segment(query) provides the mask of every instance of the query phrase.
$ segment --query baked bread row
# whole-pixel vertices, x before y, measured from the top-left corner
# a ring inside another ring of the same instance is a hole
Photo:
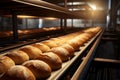
[[[72,57],[74,56],[74,52],[79,49],[80,46],[84,45],[84,43],[90,40],[90,39],[101,29],[97,27],[95,28],[89,28],[89,29],[73,33],[67,34],[67,35],[55,38],[51,38],[48,40],[47,40],[37,43],[25,46],[22,47],[16,50],[10,51],[5,54],[6,55],[0,56],[0,73],[4,75],[0,78],[0,80],[32,80],[46,78],[50,76],[52,71],[59,69],[62,67],[62,63],[68,60]]]

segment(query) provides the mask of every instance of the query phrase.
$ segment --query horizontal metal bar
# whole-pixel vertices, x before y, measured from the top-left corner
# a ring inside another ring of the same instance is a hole
[[[63,8],[63,7],[58,6],[54,4],[52,4],[45,1],[42,1],[42,0],[12,0],[13,2],[18,2],[19,3],[25,4],[33,7],[36,7],[36,8],[45,9],[47,11],[47,10],[54,11],[51,13],[52,14],[56,12],[58,12],[64,14],[64,16],[69,16],[70,18],[88,18],[86,17],[87,15],[84,16],[82,14],[75,14],[72,11],[69,11],[67,8]],[[35,12],[35,13],[37,13]],[[63,15],[61,17],[63,16]],[[24,8],[23,8],[24,9]],[[49,13],[50,14],[50,13]]]
[[[96,62],[100,62],[111,63],[115,63],[120,64],[120,60],[111,59],[99,58],[94,58],[95,63]]]
[[[103,67],[108,67],[111,68],[109,67],[116,68],[120,68],[120,60],[111,59],[99,58],[94,58],[94,62],[93,62],[95,66],[102,68]]]

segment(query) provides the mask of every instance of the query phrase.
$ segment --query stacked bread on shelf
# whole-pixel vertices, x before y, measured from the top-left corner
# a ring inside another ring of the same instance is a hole
[[[55,38],[51,38],[48,40],[43,41],[38,43],[35,43],[30,45],[24,46],[18,49],[10,51],[3,55],[0,55],[0,73],[1,75],[0,80],[29,80],[44,79],[48,78],[51,74],[51,72],[59,69],[62,67],[62,63],[69,60],[73,57],[74,57],[74,52],[78,50],[79,50],[80,46],[81,46],[85,45],[83,44],[89,41],[92,37],[102,29],[99,27],[93,27],[95,28],[90,28],[80,31],[72,33],[62,36]]]
[[[56,26],[57,27],[50,27],[37,29],[28,29],[22,30],[18,30],[18,35],[25,35],[38,33],[43,32],[51,31],[60,30],[60,27]],[[0,38],[9,37],[13,35],[13,31],[1,31],[0,34]]]

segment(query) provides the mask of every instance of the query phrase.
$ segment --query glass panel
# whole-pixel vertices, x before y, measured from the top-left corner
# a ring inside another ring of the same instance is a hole
[[[12,21],[10,17],[0,17],[0,31],[5,31],[12,30]]]

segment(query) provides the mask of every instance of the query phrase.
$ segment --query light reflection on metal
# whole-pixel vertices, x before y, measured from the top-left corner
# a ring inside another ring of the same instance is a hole
[[[34,16],[22,15],[18,15],[17,18],[40,18],[35,16]]]
[[[108,12],[107,16],[107,20],[105,21],[107,21],[106,25],[107,29],[108,30],[110,23],[110,14],[111,4],[111,0],[108,0],[108,9],[107,14]]]
[[[42,19],[51,20],[57,20],[59,18],[49,17],[45,17]]]

